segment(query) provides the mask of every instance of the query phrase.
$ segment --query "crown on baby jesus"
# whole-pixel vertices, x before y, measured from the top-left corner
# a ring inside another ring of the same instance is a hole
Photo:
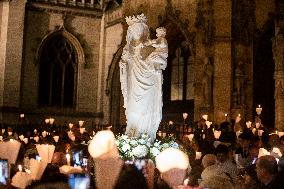
[[[125,18],[127,23],[129,26],[135,23],[145,23],[147,22],[147,18],[142,12],[142,14],[135,16],[130,16]]]

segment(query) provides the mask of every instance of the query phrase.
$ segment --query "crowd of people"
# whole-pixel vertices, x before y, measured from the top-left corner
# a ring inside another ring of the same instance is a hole
[[[10,179],[6,185],[2,184],[0,188],[13,188],[11,180],[18,171],[18,164],[28,169],[27,159],[37,158],[39,154],[36,149],[36,144],[51,144],[55,146],[55,149],[51,163],[48,164],[40,180],[34,181],[26,188],[77,188],[71,183],[76,182],[84,183],[79,188],[171,188],[185,188],[236,189],[255,188],[279,189],[284,187],[284,146],[284,136],[280,136],[277,132],[264,127],[261,123],[255,123],[249,127],[240,123],[226,121],[219,125],[213,124],[208,124],[206,120],[202,118],[198,122],[187,127],[187,132],[180,134],[175,129],[169,128],[167,131],[167,136],[174,135],[179,145],[179,152],[172,151],[166,155],[162,151],[156,158],[156,162],[146,161],[137,163],[137,160],[130,162],[124,162],[108,150],[95,157],[89,153],[88,146],[91,140],[97,136],[91,131],[83,129],[78,125],[75,125],[71,128],[58,129],[54,128],[23,129],[19,128],[15,129],[2,127],[0,137],[3,142],[13,139],[21,142],[20,150],[15,164],[11,164],[9,174]],[[80,175],[75,172],[66,174],[61,172],[59,168],[69,163],[66,157],[67,152],[71,154],[71,165],[81,166]],[[217,138],[214,135],[214,131],[221,131],[221,135]],[[161,161],[159,156],[166,156],[167,161]],[[157,135],[157,139],[164,136]],[[105,128],[110,132],[111,128]],[[79,160],[75,159],[77,154]],[[163,167],[168,165],[168,169]]]

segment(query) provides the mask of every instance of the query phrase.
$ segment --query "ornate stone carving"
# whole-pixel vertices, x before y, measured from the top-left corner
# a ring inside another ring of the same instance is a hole
[[[190,51],[190,52],[194,57],[195,53],[195,41],[196,33],[194,32],[189,32],[188,28],[189,22],[187,19],[185,20],[180,17],[180,11],[175,9],[172,4],[172,0],[167,0],[167,4],[165,8],[165,13],[166,13],[165,17],[164,17],[160,15],[158,19],[159,20],[159,24],[162,25],[167,21],[165,20],[169,20],[176,24],[177,26],[180,30],[185,38],[185,42],[184,42],[188,47]]]
[[[103,14],[103,11],[95,6],[91,11],[90,8],[89,8],[70,6],[53,6],[52,4],[48,4],[43,2],[27,2],[26,7],[29,10],[37,11],[41,12],[58,13],[60,14],[65,13],[67,14],[81,16],[95,18],[101,18]]]
[[[274,94],[275,102],[275,127],[280,131],[284,130],[284,116],[283,118],[284,110],[284,56],[284,40],[283,35],[284,34],[280,33],[280,28],[276,24],[275,31],[275,36],[272,40],[272,47],[273,57],[275,65],[274,77],[275,81],[275,90]]]
[[[195,24],[198,29],[202,32],[203,43],[207,45],[211,45],[213,44],[214,36],[214,26],[213,5],[213,1],[211,0],[207,0],[203,1],[199,1],[198,4],[197,15]]]
[[[235,69],[234,78],[234,82],[235,98],[234,102],[237,104],[234,104],[235,108],[243,105],[244,103],[244,87],[245,77],[243,65],[244,63],[241,61],[239,61]]]
[[[283,34],[281,34],[277,32],[276,35],[272,41],[272,45],[273,57],[275,65],[275,70],[276,72],[280,71],[284,71],[284,67],[283,63],[284,59],[284,41]]]
[[[232,3],[233,9],[233,26],[232,35],[235,41],[239,43],[250,44],[253,36],[255,20],[255,14],[254,10],[255,8],[255,4],[254,0],[233,0],[233,5]]]
[[[214,72],[214,68],[209,58],[207,56],[204,60],[203,69],[202,67],[201,82],[201,89],[203,102],[203,106],[206,107],[210,107],[212,103],[212,81]]]
[[[58,29],[54,31],[53,31],[48,34],[42,39],[41,43],[38,48],[36,53],[35,62],[37,64],[39,62],[42,49],[45,43],[54,36],[59,34],[66,38],[74,47],[76,51],[77,55],[78,63],[78,65],[85,65],[85,55],[82,47],[80,43],[77,38],[65,29],[64,26],[63,26]]]
[[[278,80],[275,86],[275,99],[283,98],[284,96],[284,88],[283,83],[280,79],[279,82]]]

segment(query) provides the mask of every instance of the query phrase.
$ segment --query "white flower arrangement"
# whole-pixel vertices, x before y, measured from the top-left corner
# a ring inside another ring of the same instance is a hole
[[[129,137],[126,135],[121,135],[116,137],[116,142],[115,142],[118,148],[120,156],[124,160],[146,159],[150,159],[154,161],[156,156],[162,151],[170,147],[179,149],[179,145],[174,141],[176,139],[172,138],[167,138],[167,141],[160,141],[156,139],[153,143],[151,140],[149,136],[145,134],[144,134],[140,136],[142,137],[137,138],[133,138]]]

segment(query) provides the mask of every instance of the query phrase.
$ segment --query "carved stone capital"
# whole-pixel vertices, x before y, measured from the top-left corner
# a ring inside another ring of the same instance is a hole
[[[284,71],[284,39],[282,34],[278,33],[272,40],[272,47],[273,57],[275,65],[275,72]]]

